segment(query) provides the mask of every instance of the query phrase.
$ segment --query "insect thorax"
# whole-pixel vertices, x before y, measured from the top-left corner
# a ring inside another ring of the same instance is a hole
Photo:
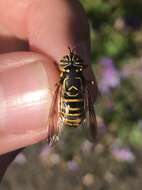
[[[70,50],[70,54],[65,56],[60,60],[60,64],[59,66],[61,71],[64,72],[70,72],[71,68],[72,69],[75,71],[76,69],[76,71],[78,70],[82,71],[84,67],[83,60],[79,57],[81,56],[79,56],[69,49]]]

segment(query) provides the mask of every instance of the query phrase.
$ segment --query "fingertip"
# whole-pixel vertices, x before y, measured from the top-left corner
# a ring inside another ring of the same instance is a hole
[[[27,27],[28,25],[28,36],[29,42],[31,49],[35,51],[42,52],[51,57],[58,63],[61,58],[68,53],[68,46],[76,49],[79,54],[86,62],[89,56],[88,56],[90,49],[90,34],[88,20],[86,14],[84,10],[78,1],[65,1],[67,0],[61,1],[56,0],[52,2],[48,1],[40,1],[36,3],[31,6],[28,12]],[[49,8],[50,5],[50,10]]]

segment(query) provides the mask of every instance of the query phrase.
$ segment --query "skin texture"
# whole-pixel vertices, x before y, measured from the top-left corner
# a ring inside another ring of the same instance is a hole
[[[90,41],[88,21],[85,13],[82,7],[77,0],[52,0],[26,0],[22,1],[16,0],[0,0],[0,10],[1,14],[0,21],[0,88],[0,98],[2,105],[0,109],[0,176],[2,177],[6,169],[19,151],[8,153],[8,152],[39,142],[47,137],[47,130],[48,114],[50,109],[51,101],[55,87],[55,85],[59,79],[59,74],[57,65],[62,57],[68,53],[68,46],[75,48],[77,53],[82,57],[85,63],[89,65],[86,70],[86,78],[89,80],[94,80],[93,73],[89,64],[90,62]]]

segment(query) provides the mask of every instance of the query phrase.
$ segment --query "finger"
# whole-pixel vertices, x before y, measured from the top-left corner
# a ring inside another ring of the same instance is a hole
[[[91,62],[90,57],[90,34],[88,20],[86,14],[84,10],[78,1],[70,0],[72,1],[61,0],[63,1],[54,0],[56,1],[44,1],[33,4],[30,8],[28,16],[28,36],[31,49],[35,51],[39,51],[49,55],[58,63],[63,56],[69,53],[67,47],[75,48],[76,53],[81,57],[87,66],[84,72],[85,79],[88,81],[94,81],[95,86],[90,86],[91,95],[92,93],[96,98],[97,94],[97,87],[96,80],[93,73],[90,62]]]
[[[64,0],[53,0],[55,1],[47,0],[41,0],[43,1],[35,0],[30,0],[22,2],[18,0],[6,0],[0,5],[1,16],[0,20],[4,27],[9,29],[9,31],[22,39],[26,39],[29,41],[31,49],[35,51],[41,52],[47,54],[51,57],[58,63],[61,58],[68,53],[68,46],[71,46],[72,48],[76,48],[77,53],[81,56],[86,64],[90,64],[90,37],[89,26],[86,14],[79,2],[76,0],[72,0],[68,1]],[[86,72],[86,76],[88,80],[94,80],[93,73],[89,66]]]
[[[35,43],[40,45],[37,46],[43,46],[41,41],[48,40],[43,44],[46,44],[46,47],[41,47],[46,54],[54,46],[54,50],[48,53],[50,54],[54,53],[54,57],[59,54],[59,59],[62,54],[57,52],[60,51],[63,53],[63,46],[65,51],[67,51],[67,47],[77,41],[82,43],[89,39],[89,29],[87,20],[86,15],[79,3],[75,0],[68,1],[64,0],[56,0],[52,1],[48,0],[44,0],[40,1],[36,0],[31,0],[25,1],[21,3],[20,1],[16,0],[8,0],[4,1],[0,0],[0,7],[1,15],[0,20],[4,27],[10,32],[23,39],[30,39],[31,45],[35,37],[39,37],[37,39],[38,43],[34,42]],[[54,43],[54,41],[56,46],[58,42],[58,48],[55,48]],[[65,42],[62,44],[63,40]],[[80,24],[80,27],[77,25]]]
[[[21,52],[19,53],[14,53],[4,54],[0,56],[0,103],[1,101],[0,110],[0,154],[6,153],[6,152],[33,144],[47,137],[47,129],[48,115],[50,107],[52,97],[52,93],[55,86],[58,80],[58,71],[55,65],[51,59],[37,54],[31,53]]]
[[[42,52],[50,56],[58,63],[63,56],[69,53],[68,50],[68,46],[75,49],[76,53],[83,59],[85,64],[89,65],[86,69],[85,76],[87,80],[95,80],[94,75],[90,66],[90,35],[88,20],[85,12],[79,2],[74,0],[68,1],[64,0],[60,1],[56,0],[54,1],[44,1],[36,3],[31,6],[29,10],[28,19],[28,37],[31,49],[35,51]]]

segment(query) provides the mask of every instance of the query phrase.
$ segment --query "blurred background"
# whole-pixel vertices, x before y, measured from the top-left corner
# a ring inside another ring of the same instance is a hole
[[[87,12],[90,21],[92,46],[92,64],[98,83],[101,94],[96,104],[96,108],[100,139],[95,148],[86,138],[83,132],[72,130],[65,131],[63,137],[59,143],[53,148],[48,147],[46,142],[27,148],[23,153],[19,154],[14,162],[10,167],[1,185],[2,190],[51,190],[137,190],[141,190],[142,186],[142,107],[142,52],[142,0],[81,0],[81,1]]]

